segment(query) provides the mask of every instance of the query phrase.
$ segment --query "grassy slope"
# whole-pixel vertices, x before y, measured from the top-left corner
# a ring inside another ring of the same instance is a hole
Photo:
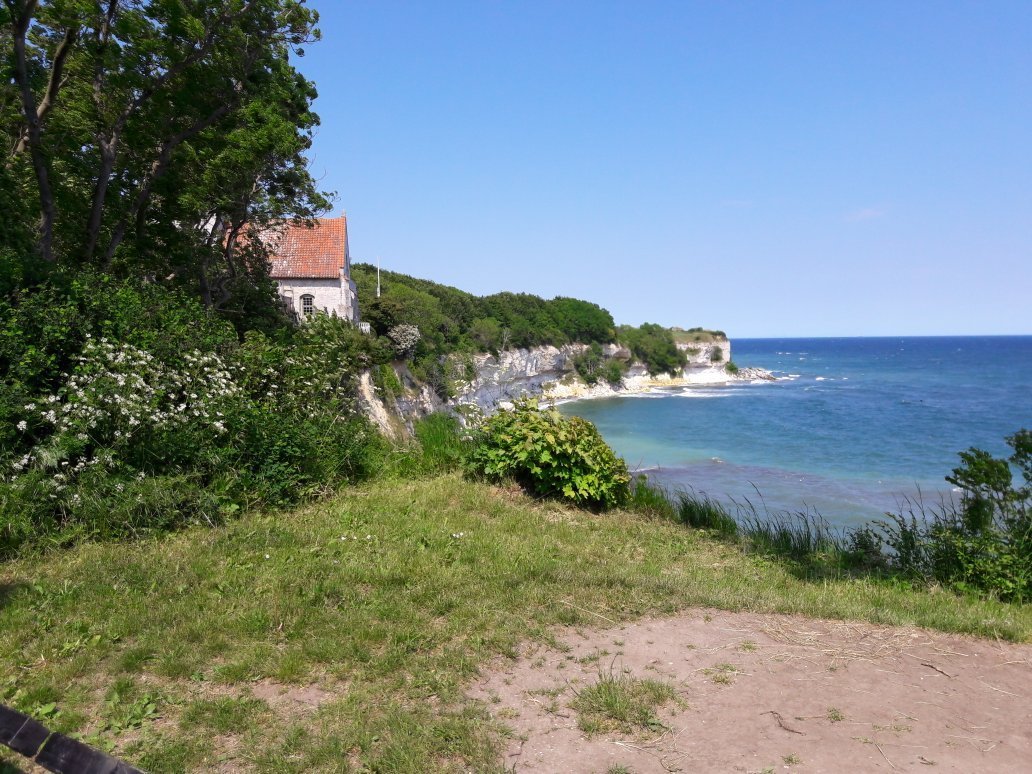
[[[696,344],[703,344],[726,339],[726,335],[722,332],[694,329],[689,331],[678,328],[674,328],[670,330],[676,343]]]
[[[558,624],[588,626],[700,605],[914,624],[1021,639],[1032,636],[1032,609],[964,599],[943,593],[919,593],[862,580],[813,582],[799,579],[783,566],[712,541],[696,531],[626,513],[596,516],[449,477],[423,481],[373,483],[293,513],[249,517],[220,529],[195,528],[166,538],[130,544],[88,545],[0,566],[0,686],[7,702],[48,717],[56,729],[81,732],[153,772],[216,767],[222,759],[268,771],[352,770],[419,771],[494,766],[497,734],[478,707],[463,700],[463,687],[487,660],[515,653],[521,639],[543,639]],[[331,697],[316,710],[252,694],[280,686],[316,684]]]

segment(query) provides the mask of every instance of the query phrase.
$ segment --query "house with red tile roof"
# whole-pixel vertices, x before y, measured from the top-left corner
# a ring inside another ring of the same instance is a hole
[[[335,218],[318,218],[311,227],[303,223],[289,222],[266,230],[262,237],[270,251],[271,277],[278,283],[280,295],[286,305],[302,318],[319,312],[339,316],[357,323],[359,319],[356,286],[350,276],[350,261],[346,215]]]

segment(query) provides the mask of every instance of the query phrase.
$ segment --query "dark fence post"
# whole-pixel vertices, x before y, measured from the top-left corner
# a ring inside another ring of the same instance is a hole
[[[62,734],[54,733],[27,715],[0,704],[0,743],[30,759],[43,768],[56,774],[144,774],[140,770],[87,745]]]

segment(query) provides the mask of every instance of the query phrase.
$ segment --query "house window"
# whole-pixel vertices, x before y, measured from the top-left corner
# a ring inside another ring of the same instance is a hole
[[[301,296],[301,311],[304,316],[311,316],[315,311],[313,294],[305,294]]]

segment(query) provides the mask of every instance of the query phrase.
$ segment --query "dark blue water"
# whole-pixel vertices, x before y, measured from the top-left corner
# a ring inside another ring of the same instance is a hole
[[[733,356],[738,365],[770,368],[780,379],[775,382],[680,389],[642,396],[578,402],[561,406],[564,413],[580,415],[596,423],[605,438],[635,469],[657,469],[652,474],[665,483],[689,487],[723,499],[746,500],[776,510],[815,509],[835,524],[855,524],[877,517],[920,490],[927,504],[952,491],[943,478],[958,464],[957,452],[974,445],[1004,457],[1008,451],[1003,438],[1021,427],[1032,427],[1032,336],[1003,337],[792,339],[733,340]]]

